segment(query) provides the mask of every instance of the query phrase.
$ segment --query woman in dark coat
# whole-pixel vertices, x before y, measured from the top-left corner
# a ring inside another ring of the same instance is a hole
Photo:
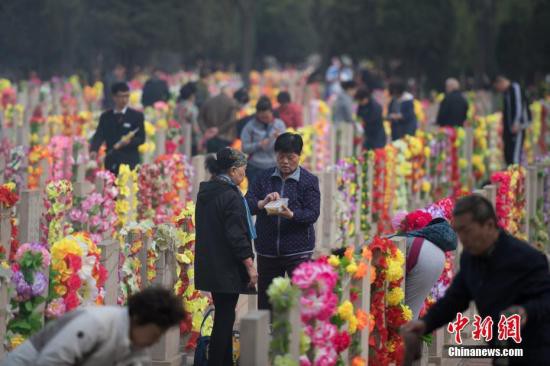
[[[383,148],[386,144],[386,135],[383,123],[382,108],[371,96],[369,90],[365,88],[360,88],[356,93],[355,98],[359,105],[357,112],[357,116],[360,118],[363,125],[364,133],[364,149],[371,150],[379,148]]]
[[[200,184],[195,213],[196,225],[195,283],[197,289],[211,292],[215,308],[214,325],[210,341],[208,366],[221,366],[232,365],[232,332],[235,319],[235,312],[239,294],[254,293],[258,276],[253,264],[253,252],[251,242],[255,237],[255,231],[247,204],[237,186],[244,180],[247,161],[246,156],[238,151],[228,147],[221,149],[215,156],[210,156],[206,162],[207,168],[213,175],[211,180]]]
[[[414,109],[414,99],[413,95],[405,91],[405,86],[403,82],[399,81],[395,81],[390,84],[389,89],[392,98],[388,107],[388,118],[391,122],[392,136],[392,141],[403,138],[406,135],[415,135],[418,123]]]

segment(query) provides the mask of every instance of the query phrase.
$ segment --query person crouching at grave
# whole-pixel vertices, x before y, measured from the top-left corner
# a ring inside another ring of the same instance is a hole
[[[114,109],[107,110],[101,114],[98,126],[95,133],[90,142],[90,156],[92,160],[96,160],[97,153],[102,144],[106,143],[107,150],[104,163],[105,167],[116,175],[121,164],[128,164],[132,170],[140,161],[140,157],[138,147],[145,142],[144,116],[143,113],[128,107],[130,91],[127,83],[124,82],[114,83],[111,89],[115,105]]]
[[[491,202],[484,197],[474,194],[461,198],[456,202],[453,212],[453,228],[456,232],[464,249],[460,259],[460,268],[443,298],[436,302],[421,319],[412,321],[403,326],[402,332],[406,341],[407,356],[412,355],[418,357],[420,353],[421,337],[443,326],[457,334],[464,325],[462,313],[467,309],[473,299],[481,319],[488,329],[483,332],[484,324],[478,324],[479,330],[486,334],[491,333],[491,339],[486,339],[491,347],[521,348],[524,356],[495,359],[495,364],[522,365],[550,365],[550,277],[548,260],[543,253],[527,243],[511,235],[499,227],[498,220]],[[475,319],[468,319],[472,324]]]
[[[441,275],[444,269],[445,263],[445,252],[456,250],[458,240],[456,234],[448,222],[443,217],[439,217],[432,220],[424,227],[414,230],[409,230],[406,218],[402,222],[398,233],[394,236],[401,236],[406,238],[407,242],[405,304],[409,306],[413,314],[413,319],[418,319],[421,310],[427,297]]]
[[[271,309],[266,291],[274,278],[291,274],[296,267],[310,259],[315,247],[315,237],[314,224],[320,215],[320,200],[319,181],[317,177],[299,165],[303,145],[303,141],[300,135],[291,133],[284,133],[276,139],[274,147],[276,155],[276,166],[261,173],[248,191],[246,197],[253,214],[257,216],[256,227],[258,237],[255,243],[259,275],[258,292],[258,309]],[[265,207],[273,201],[273,205],[282,204],[277,208]],[[280,199],[289,200],[285,205]]]
[[[195,288],[211,293],[215,309],[214,323],[208,350],[208,366],[232,365],[232,333],[235,320],[235,313],[239,295],[255,293],[258,275],[254,265],[254,255],[251,242],[256,237],[255,230],[248,205],[238,187],[244,179],[247,162],[246,155],[229,147],[223,147],[215,156],[209,156],[206,161],[207,168],[213,176],[211,180],[200,184],[195,211],[196,227],[195,256]]]
[[[148,288],[130,297],[126,307],[108,306],[83,307],[67,313],[55,320],[50,322],[41,330],[8,354],[1,366],[35,366],[68,365],[94,366],[99,365],[135,365],[147,364],[151,361],[146,349],[156,343],[167,330],[180,324],[187,316],[180,298],[176,297],[170,289]]]

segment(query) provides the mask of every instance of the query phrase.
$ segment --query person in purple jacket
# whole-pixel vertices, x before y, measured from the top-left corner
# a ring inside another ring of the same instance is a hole
[[[266,292],[273,279],[286,274],[290,276],[295,268],[300,264],[310,259],[315,247],[315,239],[314,224],[320,215],[320,199],[319,182],[317,177],[299,165],[303,145],[303,141],[300,135],[291,133],[283,133],[276,139],[274,147],[276,155],[276,167],[266,170],[259,175],[247,193],[246,198],[252,214],[257,216],[256,225],[257,238],[254,243],[257,254],[258,286],[258,309],[271,309]],[[265,209],[265,205],[280,198],[288,198],[288,204],[278,215],[268,215]]]

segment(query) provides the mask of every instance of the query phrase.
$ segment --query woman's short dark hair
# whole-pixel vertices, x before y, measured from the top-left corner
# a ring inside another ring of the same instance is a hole
[[[261,96],[257,102],[256,107],[256,111],[258,112],[271,111],[272,109],[272,104],[269,98],[265,96]]]
[[[279,104],[284,104],[289,103],[291,102],[291,98],[289,93],[286,91],[281,91],[277,96],[277,100]]]
[[[245,154],[241,152],[230,147],[226,147],[221,149],[214,155],[213,154],[207,157],[205,163],[206,168],[211,174],[215,176],[221,174],[226,173],[230,168],[243,166],[247,164],[247,158]]]
[[[492,203],[486,198],[478,194],[471,194],[471,195],[461,198],[457,201],[453,210],[453,216],[458,216],[470,213],[472,216],[472,220],[480,224],[484,224],[489,220],[493,220],[498,225],[498,220]]]
[[[288,153],[295,153],[299,155],[301,154],[303,146],[303,142],[302,137],[298,134],[290,133],[289,131],[278,136],[275,142],[274,148],[275,152]]]
[[[158,326],[162,329],[167,329],[178,324],[186,318],[187,314],[185,311],[181,298],[177,297],[172,290],[156,287],[149,287],[131,296],[128,301],[128,307],[130,318],[138,325],[154,324]]]
[[[180,88],[179,95],[179,100],[188,100],[192,95],[196,94],[197,90],[196,83],[194,82],[188,82]]]
[[[404,93],[406,89],[405,87],[405,83],[401,80],[400,79],[396,79],[391,82],[389,86],[389,91],[391,95],[400,95]]]
[[[248,103],[249,101],[249,97],[248,90],[245,88],[240,88],[234,93],[233,97],[236,101],[242,105],[244,105]]]
[[[370,92],[367,87],[362,87],[358,89],[354,97],[355,100],[360,101],[361,101],[367,98],[370,98]]]
[[[341,82],[341,85],[342,89],[346,91],[350,89],[356,88],[357,85],[355,81],[351,80],[347,81]]]
[[[120,92],[129,92],[130,90],[128,84],[125,82],[117,82],[113,84],[112,83],[111,90],[112,94],[115,95]]]

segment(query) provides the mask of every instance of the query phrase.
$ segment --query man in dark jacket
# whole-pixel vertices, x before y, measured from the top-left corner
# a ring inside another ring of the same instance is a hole
[[[357,114],[363,124],[364,134],[364,149],[369,150],[385,147],[386,143],[386,135],[383,123],[382,108],[371,96],[369,90],[364,87],[358,90],[355,96],[355,98],[359,105],[358,107]]]
[[[441,126],[462,127],[467,117],[468,107],[468,103],[460,90],[460,86],[459,81],[453,78],[446,79],[446,94],[440,105],[436,121],[437,125]]]
[[[162,79],[162,71],[159,69],[155,69],[151,78],[147,80],[143,88],[142,101],[143,107],[153,106],[156,102],[161,101],[168,101],[170,94],[167,82]]]
[[[520,85],[516,82],[512,82],[504,76],[498,76],[495,80],[494,86],[497,91],[503,94],[503,131],[502,135],[504,144],[504,156],[507,165],[516,164],[520,164],[523,149],[524,135],[524,131],[531,121],[531,115],[527,99]]]
[[[490,315],[493,322],[493,336],[489,344],[494,347],[499,345],[509,348],[523,348],[523,357],[511,357],[507,360],[510,365],[550,365],[550,277],[548,263],[546,256],[528,244],[510,235],[498,227],[496,215],[491,202],[479,195],[470,195],[458,201],[454,209],[454,219],[453,226],[465,248],[460,261],[460,268],[445,296],[432,307],[423,319],[406,324],[402,329],[408,342],[408,349],[414,348],[411,334],[416,335],[416,341],[422,334],[428,334],[454,320],[458,313],[467,309],[471,300],[475,301],[476,306],[482,319]],[[521,329],[522,343],[516,344],[510,340],[504,344],[498,340],[500,318],[502,314],[518,314],[521,318]]]
[[[303,145],[302,139],[298,134],[284,133],[278,137],[275,143],[276,160],[277,166],[261,173],[249,190],[246,196],[250,208],[253,214],[257,215],[256,225],[257,237],[255,245],[257,257],[259,279],[258,286],[258,309],[271,309],[266,292],[273,279],[286,274],[290,276],[295,268],[300,264],[310,259],[315,245],[315,234],[313,225],[317,220],[320,213],[320,195],[318,178],[299,165],[300,156]],[[288,198],[288,206],[284,206],[281,212],[276,215],[268,215],[265,209],[265,205],[282,197]]]
[[[107,153],[105,159],[105,168],[118,175],[119,166],[122,164],[128,164],[132,170],[140,161],[140,156],[138,151],[138,147],[145,142],[144,116],[143,113],[128,107],[129,97],[129,86],[124,82],[114,84],[111,88],[115,104],[115,108],[103,112],[100,118],[98,126],[90,144],[91,158],[95,160],[97,152],[102,144],[105,142],[107,146]]]
[[[202,105],[199,114],[199,125],[206,141],[207,152],[210,153],[216,152],[222,148],[231,145],[236,138],[237,112],[239,109],[239,105],[237,101],[233,99],[228,86],[222,86],[220,94],[214,97],[207,99]]]

